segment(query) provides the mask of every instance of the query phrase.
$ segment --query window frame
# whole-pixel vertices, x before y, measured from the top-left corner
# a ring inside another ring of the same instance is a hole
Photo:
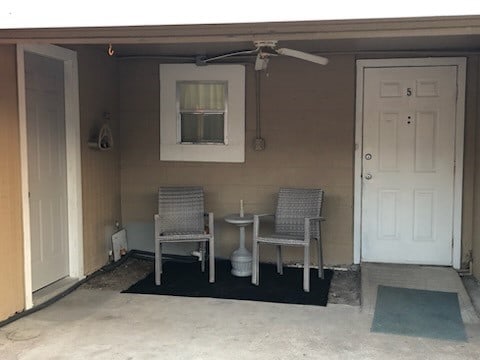
[[[199,66],[192,64],[159,64],[160,90],[160,161],[178,161],[243,163],[245,159],[245,66],[237,64],[226,64]],[[227,83],[226,96],[226,109],[228,115],[224,125],[225,143],[181,143],[181,134],[179,130],[177,95],[177,81],[191,81],[218,82],[222,81]]]

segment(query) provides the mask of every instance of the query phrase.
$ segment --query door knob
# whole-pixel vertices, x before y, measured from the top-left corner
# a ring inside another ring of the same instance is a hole
[[[366,153],[368,154],[365,154],[365,159],[367,160],[371,160],[372,159],[372,155],[370,153]]]
[[[364,176],[366,180],[368,180],[372,179],[372,175],[369,173],[368,173]]]

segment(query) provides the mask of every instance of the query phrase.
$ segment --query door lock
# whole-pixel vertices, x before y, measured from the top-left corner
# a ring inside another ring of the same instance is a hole
[[[369,173],[368,173],[363,177],[367,180],[368,180],[372,179],[372,175]]]
[[[372,155],[369,153],[368,152],[365,156],[366,161],[367,160],[371,160],[372,159]]]

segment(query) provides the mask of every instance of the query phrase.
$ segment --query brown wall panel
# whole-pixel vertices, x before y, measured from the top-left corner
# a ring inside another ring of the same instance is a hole
[[[113,232],[115,221],[121,221],[120,198],[120,141],[119,137],[117,65],[114,59],[108,57],[105,51],[96,48],[79,46],[72,48],[78,52],[81,137],[83,212],[84,236],[84,259],[85,273],[90,274],[108,262],[108,252],[111,246],[110,239]],[[107,151],[96,150],[88,146],[88,141],[92,135],[96,133],[105,122],[112,128],[114,140],[114,148]],[[105,112],[110,113],[110,120],[104,117]]]
[[[0,136],[0,253],[2,257],[0,264],[0,321],[24,309],[24,274],[23,251],[21,189],[20,152],[19,135],[19,123],[17,99],[16,56],[15,46],[2,46],[0,48],[0,123],[1,127]]]
[[[464,151],[464,167],[462,221],[462,268],[469,268],[472,257],[473,243],[477,237],[474,234],[476,224],[475,217],[475,195],[478,190],[475,189],[476,165],[477,151],[480,150],[476,144],[476,132],[478,112],[477,108],[478,96],[477,88],[478,80],[478,56],[469,56],[467,60],[466,95]]]
[[[479,91],[480,87],[480,73],[479,69],[480,61],[480,57],[476,56],[471,61],[471,67],[472,71],[467,72],[469,77],[473,95],[470,99],[471,108],[476,120],[476,127],[473,127],[471,136],[474,137],[475,141],[474,147],[475,153],[472,161],[474,165],[472,172],[474,175],[473,187],[471,195],[473,214],[472,219],[473,231],[471,248],[467,250],[471,250],[472,257],[473,273],[477,279],[480,279],[480,137],[479,112],[480,108],[478,104],[480,100],[480,95]]]

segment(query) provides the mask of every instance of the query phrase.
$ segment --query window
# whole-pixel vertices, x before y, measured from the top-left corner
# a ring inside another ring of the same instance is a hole
[[[160,160],[193,161],[237,162],[244,162],[245,116],[245,70],[243,65],[218,65],[198,66],[190,64],[160,64]]]
[[[179,142],[185,144],[225,144],[225,122],[227,117],[226,106],[226,97],[227,82],[181,81],[177,83],[177,105],[178,103],[177,118],[180,137]]]

